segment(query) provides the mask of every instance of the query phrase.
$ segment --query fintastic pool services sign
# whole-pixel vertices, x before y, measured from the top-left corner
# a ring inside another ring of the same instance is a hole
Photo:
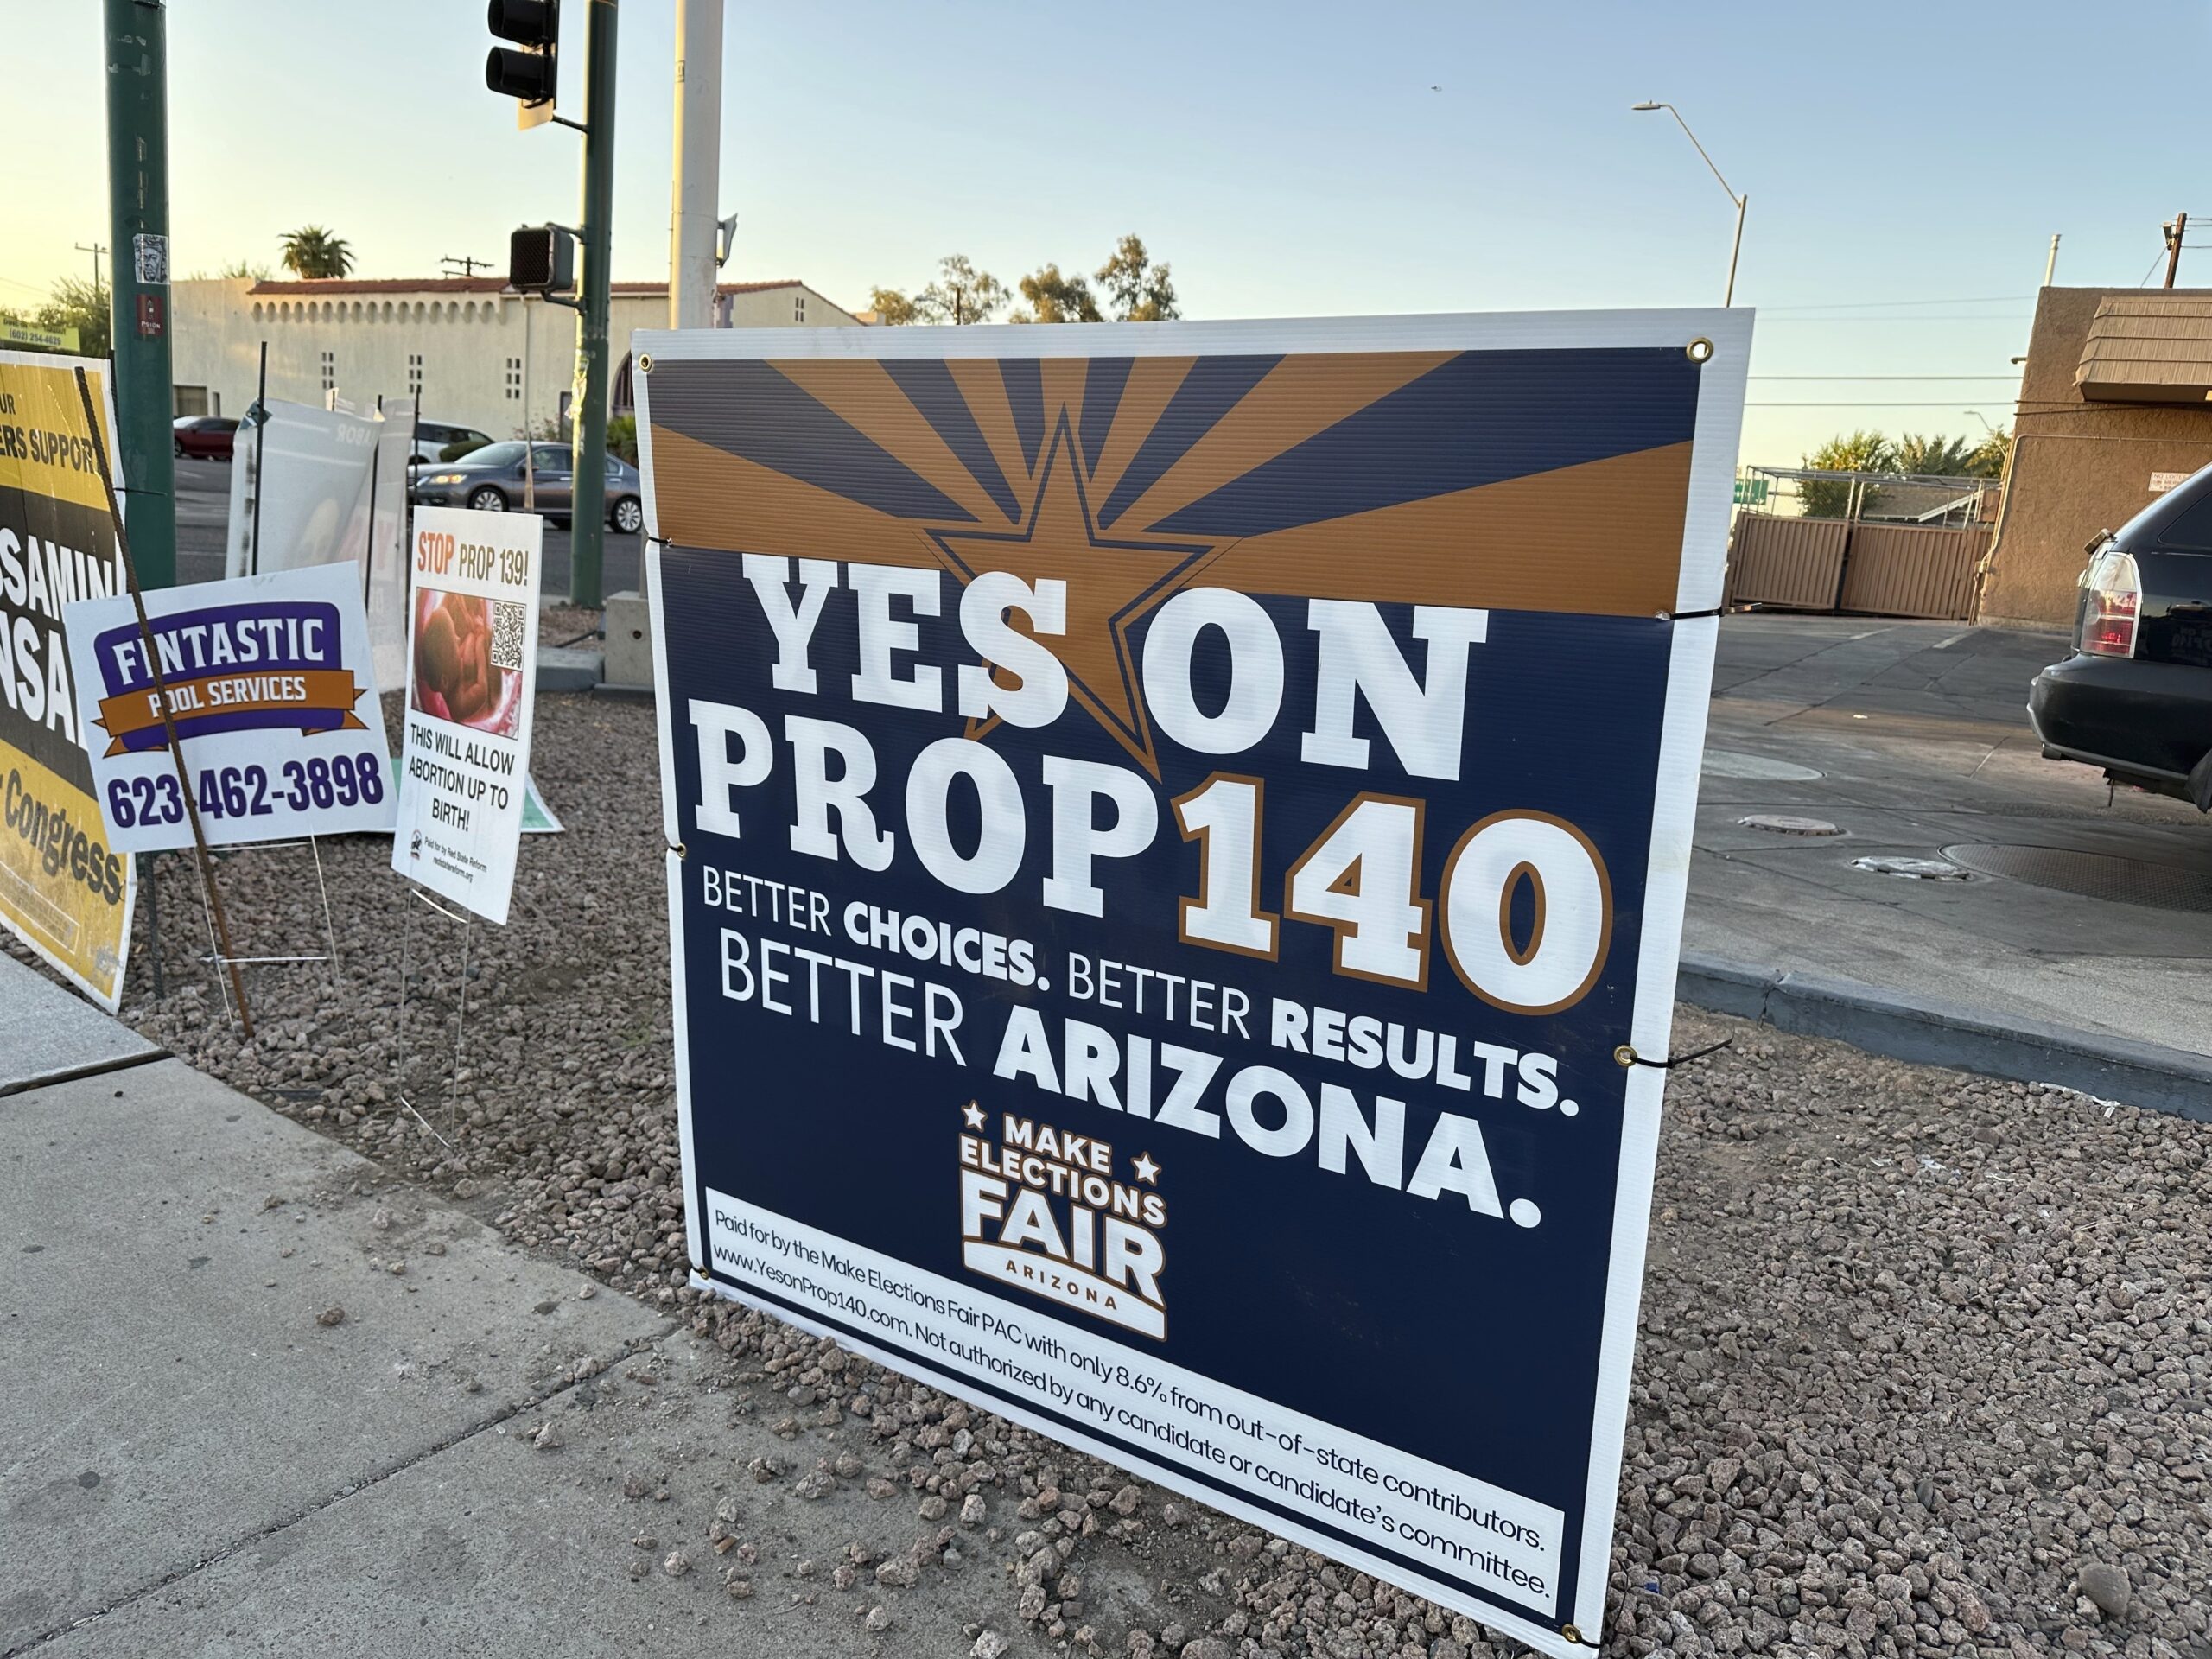
[[[1662,1090],[1670,1011],[1751,321],[1737,311],[1286,323],[645,334],[639,344],[690,1257],[703,1282],[1562,1655],[1599,1636]]]
[[[126,851],[149,851],[193,844],[184,791],[190,787],[204,836],[216,844],[391,829],[397,791],[382,721],[355,566],[327,565],[156,591],[143,596],[149,626],[143,630],[128,594],[74,602],[65,612],[73,658],[79,664],[79,720],[111,844]],[[170,732],[183,749],[184,782],[170,753]]]

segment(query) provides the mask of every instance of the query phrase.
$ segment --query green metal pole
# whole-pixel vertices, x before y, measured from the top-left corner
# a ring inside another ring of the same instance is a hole
[[[167,588],[176,582],[172,418],[174,411],[168,305],[168,196],[166,112],[166,31],[163,0],[104,0],[111,257],[111,328],[118,437],[131,547],[142,587]]]
[[[588,0],[586,97],[582,224],[582,289],[573,404],[570,598],[573,604],[591,608],[601,606],[605,498],[606,426],[608,398],[609,257],[613,171],[617,12],[614,0]]]

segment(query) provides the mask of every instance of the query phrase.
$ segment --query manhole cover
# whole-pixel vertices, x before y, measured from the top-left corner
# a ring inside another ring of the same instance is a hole
[[[1808,817],[1769,814],[1756,814],[1739,818],[1738,822],[1741,826],[1782,835],[1819,837],[1840,836],[1844,833],[1836,824]]]
[[[1853,868],[1906,879],[1953,880],[1970,880],[1970,873],[1963,868],[1943,860],[1889,855],[1867,855],[1853,860]]]
[[[1824,775],[1817,770],[1747,753],[1708,749],[1703,755],[1701,771],[1706,776],[1732,779],[1781,782],[1808,782],[1819,780]]]
[[[2010,878],[2032,885],[2099,899],[2169,910],[2212,912],[2212,872],[2108,855],[2031,846],[1965,844],[1942,849],[1944,857],[1976,873]]]

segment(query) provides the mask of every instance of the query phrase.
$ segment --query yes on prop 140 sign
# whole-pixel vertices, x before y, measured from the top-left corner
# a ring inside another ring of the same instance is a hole
[[[1663,1073],[1623,1058],[1665,1056],[1751,320],[1739,311],[640,337],[683,1158],[691,1261],[713,1287],[1562,1655],[1599,1635]]]

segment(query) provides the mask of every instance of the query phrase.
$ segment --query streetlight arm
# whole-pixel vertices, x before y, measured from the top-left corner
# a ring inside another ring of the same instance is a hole
[[[1740,207],[1745,200],[1733,190],[1687,123],[1670,102],[1656,101],[1649,104],[1636,106],[1641,110],[1664,109],[1675,118],[1731,200]]]

